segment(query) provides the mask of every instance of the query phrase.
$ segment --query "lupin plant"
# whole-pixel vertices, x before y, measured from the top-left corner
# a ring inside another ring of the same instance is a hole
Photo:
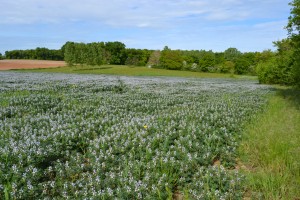
[[[243,176],[235,169],[237,149],[240,140],[243,124],[261,110],[266,102],[266,96],[271,90],[266,86],[257,85],[254,81],[221,79],[146,78],[85,75],[39,74],[8,72],[0,72],[0,199],[165,199],[180,196],[190,199],[239,199],[243,193]]]

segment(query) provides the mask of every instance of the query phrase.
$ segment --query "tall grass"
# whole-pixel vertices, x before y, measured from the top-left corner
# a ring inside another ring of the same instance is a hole
[[[300,199],[300,91],[281,87],[277,89],[277,94],[271,97],[266,112],[261,115],[254,121],[248,125],[245,134],[245,139],[241,146],[242,161],[245,165],[244,167],[247,179],[247,192],[246,196],[252,199],[270,199],[274,200],[279,199]]]

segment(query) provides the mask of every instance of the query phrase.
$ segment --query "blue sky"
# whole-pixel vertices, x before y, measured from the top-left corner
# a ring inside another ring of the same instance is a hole
[[[0,51],[3,55],[6,50],[21,49],[29,49],[39,47],[46,47],[52,49],[58,49],[67,41],[85,42],[112,41],[120,41],[126,44],[127,48],[163,49],[164,46],[168,46],[172,49],[199,49],[218,51],[223,51],[230,47],[235,47],[244,52],[249,51],[262,51],[268,49],[274,49],[272,42],[287,37],[285,27],[290,11],[289,0],[159,0],[155,1],[144,0],[27,0],[0,0],[1,9],[0,16]]]

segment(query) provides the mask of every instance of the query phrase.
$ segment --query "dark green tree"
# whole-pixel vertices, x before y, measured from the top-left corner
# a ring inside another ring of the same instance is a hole
[[[250,65],[251,66],[257,65],[257,63],[256,56],[257,52],[247,52],[243,53],[241,57],[247,61]]]
[[[294,78],[295,83],[299,86],[300,86],[300,0],[294,0],[288,5],[292,6],[290,15],[288,23],[286,28],[288,32],[289,38],[291,39],[293,48],[294,48],[293,56],[294,60],[292,67],[292,70]]]
[[[211,51],[203,51],[203,52],[200,57],[199,61],[198,65],[199,64],[200,71],[206,72],[210,71],[211,72],[215,71],[213,69],[215,66],[215,54]]]
[[[116,41],[114,42],[107,42],[105,45],[105,50],[107,51],[107,55],[111,56],[110,57],[110,58],[106,60],[108,60],[110,64],[114,64],[119,65],[125,64],[126,58],[125,44],[124,44],[120,42]]]
[[[68,42],[63,46],[64,52],[64,59],[66,63],[70,66],[74,66],[72,65],[76,64],[76,60],[75,43],[73,42]]]
[[[87,60],[86,64],[91,65],[102,65],[104,62],[104,51],[105,51],[104,47],[104,43],[94,43],[96,42],[87,44],[87,51],[88,57],[87,55]]]
[[[63,60],[63,55],[61,50],[54,50],[46,48],[37,47],[36,49],[18,50],[6,51],[5,54],[6,58],[9,59],[29,59],[48,60]]]
[[[242,57],[240,57],[235,60],[234,72],[237,74],[247,74],[248,72],[249,66],[250,68],[250,64],[248,60]]]
[[[283,39],[283,40],[275,42],[274,41],[274,45],[277,47],[276,66],[276,73],[278,73],[278,83],[287,85],[291,85],[295,83],[295,76],[293,67],[295,66],[295,49],[291,40],[292,39]]]
[[[263,83],[276,84],[291,85],[295,83],[295,79],[293,70],[294,60],[295,60],[294,55],[294,49],[292,45],[292,41],[289,39],[283,39],[283,40],[275,42],[274,41],[274,45],[277,47],[277,51],[276,56],[264,62],[259,63],[257,67],[257,74],[260,82]]]
[[[149,50],[145,49],[126,49],[126,55],[127,57],[125,63],[127,65],[141,66],[145,66],[150,56],[151,52]]]
[[[257,64],[263,62],[263,63],[273,59],[276,55],[276,53],[269,49],[267,50],[262,51],[264,52],[257,52],[255,57],[255,61]]]
[[[225,62],[224,53],[225,52],[216,52],[215,55],[215,64],[217,65],[221,65]]]

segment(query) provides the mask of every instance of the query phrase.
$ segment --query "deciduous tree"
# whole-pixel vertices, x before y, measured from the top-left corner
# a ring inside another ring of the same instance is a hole
[[[211,51],[203,51],[202,55],[200,57],[199,62],[199,66],[200,70],[204,72],[213,71],[211,68],[213,68],[215,64],[215,54]]]
[[[231,47],[229,48],[224,51],[224,57],[226,61],[230,61],[234,62],[240,55],[241,57],[241,52],[236,48]]]
[[[300,0],[294,0],[289,4],[292,6],[291,11],[287,27],[286,28],[288,31],[289,38],[291,38],[294,51],[293,55],[294,59],[293,67],[293,71],[295,82],[299,87],[300,85]]]
[[[172,50],[167,47],[165,47],[163,51],[161,53],[160,61],[160,65],[162,68],[174,70],[179,70],[181,69],[183,65],[183,61],[184,61],[182,56],[179,50]]]

